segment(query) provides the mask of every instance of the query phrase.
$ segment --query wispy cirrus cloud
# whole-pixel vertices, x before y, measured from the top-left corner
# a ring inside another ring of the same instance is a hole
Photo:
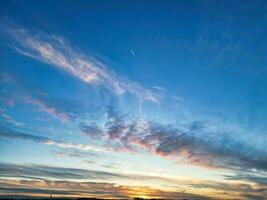
[[[64,150],[52,149],[51,152],[57,155],[62,156],[67,156],[73,158],[85,158],[98,157],[98,156],[95,152],[91,152],[78,150],[77,149],[75,150],[71,150],[69,151],[65,149]],[[102,154],[101,156],[103,156]]]
[[[26,97],[25,99],[25,103],[26,102],[39,107],[40,111],[45,112],[60,119],[62,122],[66,122],[70,120],[70,116],[65,112],[60,112],[58,109],[58,107],[50,105],[48,101],[43,101],[40,99],[35,99],[31,97]]]
[[[7,129],[3,127],[1,127],[0,132],[0,138],[13,139],[19,139],[27,141],[30,141],[46,145],[49,145],[64,148],[69,148],[87,151],[107,152],[108,151],[104,148],[93,146],[85,144],[72,143],[54,139],[38,135],[35,135],[19,132]]]
[[[65,123],[82,116],[82,114],[86,113],[89,109],[86,109],[86,103],[79,99],[74,97],[65,98],[54,95],[52,96],[46,89],[42,88],[35,87],[25,83],[21,78],[11,73],[3,71],[4,72],[0,72],[0,84],[1,89],[0,92],[1,96],[0,99],[0,103],[4,105],[2,106],[13,107],[21,104],[30,105],[34,111],[45,113],[56,119],[58,119],[62,122]],[[8,90],[5,88],[9,88]]]
[[[66,42],[63,37],[53,36],[48,36],[41,32],[34,33],[24,29],[14,28],[4,29],[16,42],[13,47],[20,53],[24,55],[38,60],[51,65],[59,69],[67,72],[77,78],[91,85],[104,87],[119,96],[126,93],[131,94],[142,100],[158,103],[163,95],[162,91],[157,91],[151,88],[151,89],[146,88],[137,83],[132,81],[127,78],[117,74],[109,69],[104,64],[93,57],[85,54],[77,50]]]
[[[0,111],[0,120],[2,117],[3,121],[4,121],[9,123],[13,125],[18,127],[23,126],[24,126],[24,123],[18,122],[15,120],[3,110],[1,108]]]

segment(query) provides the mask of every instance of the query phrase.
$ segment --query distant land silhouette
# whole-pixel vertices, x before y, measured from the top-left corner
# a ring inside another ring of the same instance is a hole
[[[0,200],[10,200],[14,199],[27,200],[113,200],[111,199],[92,198],[64,198],[59,197],[55,198],[54,197],[52,198],[45,198],[39,197],[41,198],[35,197],[22,197],[24,198],[16,197],[8,197],[4,198],[0,198]],[[136,198],[132,198],[132,200],[166,200],[164,199],[153,198],[149,198],[143,199],[145,198],[134,197]],[[187,199],[183,198],[184,199],[176,199],[179,200],[189,200],[191,199]],[[125,199],[120,199],[123,200]]]

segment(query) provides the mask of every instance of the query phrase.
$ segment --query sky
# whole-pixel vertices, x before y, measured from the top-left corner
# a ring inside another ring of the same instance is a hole
[[[118,199],[145,198],[182,199],[196,199],[200,200],[221,199],[259,200],[267,198],[267,67],[267,47],[266,43],[267,25],[267,1],[254,0],[214,1],[205,0],[181,1],[154,1],[106,0],[26,1],[2,0],[0,7],[0,197],[21,197],[30,196],[47,197],[51,194],[55,197],[93,197]]]

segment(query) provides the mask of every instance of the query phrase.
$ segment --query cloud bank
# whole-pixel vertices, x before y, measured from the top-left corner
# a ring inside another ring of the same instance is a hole
[[[0,191],[2,196],[27,195],[34,195],[43,196],[51,193],[55,196],[65,195],[69,197],[73,197],[77,196],[88,197],[117,198],[148,197],[168,199],[175,199],[179,198],[203,200],[208,199],[265,199],[267,189],[265,184],[260,184],[257,185],[244,182],[220,183],[222,182],[208,181],[187,180],[171,179],[154,176],[150,176],[134,174],[123,174],[92,170],[60,167],[55,167],[40,165],[23,165],[4,163],[0,163],[0,174],[2,178],[0,181]],[[142,181],[144,183],[151,180],[155,180],[170,184],[169,190],[157,189],[148,186],[124,185],[115,182],[121,179],[124,183],[128,180]],[[197,195],[188,188],[196,188],[199,194],[204,191],[203,195]],[[205,193],[208,189],[209,193]],[[11,178],[17,178],[15,180]]]
[[[227,130],[222,130],[211,128],[210,125],[202,121],[194,121],[184,125],[166,124],[140,119],[135,119],[130,116],[124,115],[110,107],[107,107],[107,115],[104,127],[95,127],[95,124],[91,125],[84,125],[81,127],[81,131],[86,132],[87,135],[93,138],[98,137],[102,138],[110,145],[116,150],[129,151],[133,151],[133,152],[145,150],[161,156],[171,156],[181,164],[185,163],[212,168],[226,168],[234,170],[246,170],[250,169],[267,170],[267,152],[263,149],[257,149],[250,144],[241,142],[238,138],[232,136],[240,134]]]

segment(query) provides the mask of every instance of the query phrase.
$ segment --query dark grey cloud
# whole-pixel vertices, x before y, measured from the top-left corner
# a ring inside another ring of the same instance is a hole
[[[249,183],[241,183],[243,182],[237,183],[228,183],[209,181],[203,181],[203,182],[195,184],[189,184],[190,187],[192,187],[200,189],[213,189],[219,191],[223,191],[230,196],[232,195],[230,194],[239,194],[240,198],[244,197],[246,199],[266,199],[267,193],[267,187],[262,185],[257,185],[256,187],[252,185]],[[250,198],[247,197],[251,196],[250,197]]]
[[[267,170],[267,153],[263,150],[258,150],[231,137],[229,137],[230,133],[224,132],[220,134],[216,135],[216,137],[211,137],[212,133],[208,132],[204,132],[206,136],[205,138],[200,137],[190,130],[188,132],[184,132],[178,129],[168,129],[168,128],[163,131],[164,134],[160,136],[159,142],[156,148],[156,152],[162,155],[166,155],[179,153],[185,151],[189,160],[190,160],[194,163],[209,165],[212,167],[223,167],[233,169],[250,169],[254,168],[262,170]]]
[[[117,139],[121,138],[121,137],[123,133],[126,129],[128,126],[126,122],[125,121],[125,116],[118,112],[114,107],[115,106],[108,106],[107,109],[107,113],[106,111],[107,117],[107,121],[105,125],[107,130],[107,134],[110,140],[111,139]]]
[[[162,181],[168,183],[177,183],[177,180],[158,176],[154,176],[135,174],[130,174],[114,173],[102,171],[93,170],[89,170],[76,168],[56,167],[41,165],[35,165],[31,164],[29,165],[24,165],[5,163],[0,163],[0,177],[17,177],[37,179],[46,180],[53,178],[61,180],[75,179],[84,180],[94,180],[98,179],[103,180],[111,180],[115,179],[130,180],[147,181],[151,180],[158,181]]]
[[[38,135],[34,135],[25,133],[19,132],[4,128],[5,127],[0,127],[0,138],[5,138],[16,139],[20,139],[24,140],[31,141],[39,143],[46,143],[51,142],[56,140],[50,139],[50,138]]]
[[[102,137],[104,133],[102,129],[99,127],[98,126],[96,123],[87,124],[81,123],[80,126],[81,131],[87,135],[94,139],[98,139]]]
[[[107,116],[105,126],[101,132],[102,139],[106,141],[108,145],[117,150],[137,151],[143,149],[152,151],[161,156],[172,156],[177,159],[178,162],[186,162],[202,166],[216,168],[226,168],[234,170],[245,170],[252,169],[267,170],[267,152],[242,141],[235,137],[238,133],[230,131],[210,129],[207,123],[200,121],[195,121],[179,126],[157,123],[149,121],[144,121],[136,119],[128,115],[123,115],[112,106],[107,108]]]
[[[237,180],[253,182],[258,184],[259,185],[263,186],[267,186],[267,174],[263,172],[239,172],[239,173],[232,175],[225,175],[224,177],[229,180]]]
[[[86,144],[84,144],[72,143],[54,139],[52,138],[45,137],[40,135],[36,135],[20,132],[12,130],[8,128],[2,127],[0,127],[0,139],[19,139],[27,141],[30,141],[46,145],[54,146],[62,148],[71,149],[75,149],[84,151],[88,151],[105,152],[105,150],[104,148],[96,147]]]
[[[20,165],[4,163],[0,163],[0,176],[3,177],[22,177],[37,178],[41,178],[48,179],[46,178],[67,179],[108,179],[121,178],[125,178],[125,176],[118,174],[100,171],[89,170],[73,168],[69,168],[55,167],[39,165]]]

